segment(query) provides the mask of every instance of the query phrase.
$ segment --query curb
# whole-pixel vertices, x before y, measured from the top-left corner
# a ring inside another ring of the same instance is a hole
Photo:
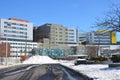
[[[59,64],[65,68],[69,69],[70,71],[74,71],[75,73],[80,75],[80,76],[84,78],[84,80],[96,80],[93,78],[91,78],[86,75],[83,74],[78,71],[75,70],[67,66],[61,64]]]

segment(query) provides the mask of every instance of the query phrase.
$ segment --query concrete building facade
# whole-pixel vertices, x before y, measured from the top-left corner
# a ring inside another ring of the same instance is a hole
[[[66,38],[66,28],[61,25],[55,24],[45,24],[40,26],[36,29],[35,30],[35,34],[34,35],[36,36],[34,40],[34,41],[39,42],[43,42],[44,37],[45,38],[48,38],[50,42],[50,45],[63,44],[65,44],[67,39]]]
[[[78,42],[78,29],[76,28],[67,28],[67,44],[77,44]]]
[[[32,42],[33,40],[33,24],[28,22],[29,21],[23,20],[12,18],[8,18],[10,19],[0,19],[0,26],[1,36],[2,40],[7,40],[5,39],[12,41],[27,41],[25,40],[30,41]]]
[[[20,51],[27,51],[23,53],[29,52],[30,49],[34,47],[29,46],[31,47],[27,47],[27,45],[32,45],[36,46],[35,45],[37,46],[37,43],[33,43],[33,24],[31,23],[28,22],[30,21],[13,18],[10,18],[8,19],[0,19],[0,30],[1,38],[1,42],[6,43],[10,43],[10,56],[17,56],[15,55],[20,56],[20,54],[21,56]],[[22,46],[22,50],[21,48]]]
[[[97,31],[93,31],[95,32],[90,32],[89,35],[89,44],[111,44],[111,32],[107,32],[105,33]]]

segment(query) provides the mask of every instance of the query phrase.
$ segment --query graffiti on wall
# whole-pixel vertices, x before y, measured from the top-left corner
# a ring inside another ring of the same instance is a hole
[[[35,55],[40,55],[49,56],[53,58],[64,58],[69,55],[75,54],[76,53],[74,49],[59,49],[61,48],[57,49],[51,49],[39,48],[35,48],[32,50],[32,54]]]

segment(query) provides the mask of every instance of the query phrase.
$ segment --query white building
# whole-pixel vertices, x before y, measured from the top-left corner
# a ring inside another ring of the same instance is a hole
[[[78,42],[78,32],[77,28],[67,28],[67,43],[70,44],[77,44]]]
[[[0,28],[1,40],[4,42],[9,42],[11,46],[11,56],[16,56],[16,55],[20,56],[22,54],[18,54],[19,51],[22,50],[20,51],[25,51],[26,48],[26,52],[28,49],[28,51],[34,47],[37,46],[37,43],[33,43],[32,40],[33,42],[33,24],[28,22],[27,20],[16,19],[14,18],[10,18],[8,19],[0,19]],[[29,47],[26,46],[29,45]]]
[[[7,43],[5,42],[10,43],[10,56],[16,57],[19,56],[27,55],[31,55],[31,53],[32,49],[37,47],[37,43],[35,42],[27,42],[13,41],[3,41],[3,43]]]
[[[95,31],[97,32],[90,32],[89,35],[89,44],[111,44],[111,32],[101,33],[103,32],[99,32]]]
[[[30,41],[32,42],[33,40],[33,24],[28,22],[29,21],[22,20],[11,18],[7,19],[9,20],[5,19],[0,19],[0,23],[1,37],[2,39],[7,40],[5,39],[12,41],[27,41],[25,40]]]

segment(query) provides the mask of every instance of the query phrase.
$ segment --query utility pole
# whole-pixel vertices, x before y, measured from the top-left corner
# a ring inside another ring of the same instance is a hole
[[[8,35],[6,33],[6,65],[8,65],[8,41],[7,37]],[[9,23],[7,23],[7,28],[10,28],[8,27],[12,25]]]
[[[8,41],[7,43],[8,39],[7,41],[7,35],[6,37],[6,65],[8,65]]]
[[[97,57],[100,56],[100,48],[101,40],[100,42],[101,38],[100,40],[101,36],[101,34],[102,33],[98,32],[93,33],[96,34],[97,38],[97,44],[96,42],[97,46]]]
[[[25,38],[26,36],[25,45],[25,57],[27,53],[27,33],[26,31],[26,35]]]
[[[1,44],[1,27],[0,30],[0,65],[2,61],[1,49],[2,45]]]

